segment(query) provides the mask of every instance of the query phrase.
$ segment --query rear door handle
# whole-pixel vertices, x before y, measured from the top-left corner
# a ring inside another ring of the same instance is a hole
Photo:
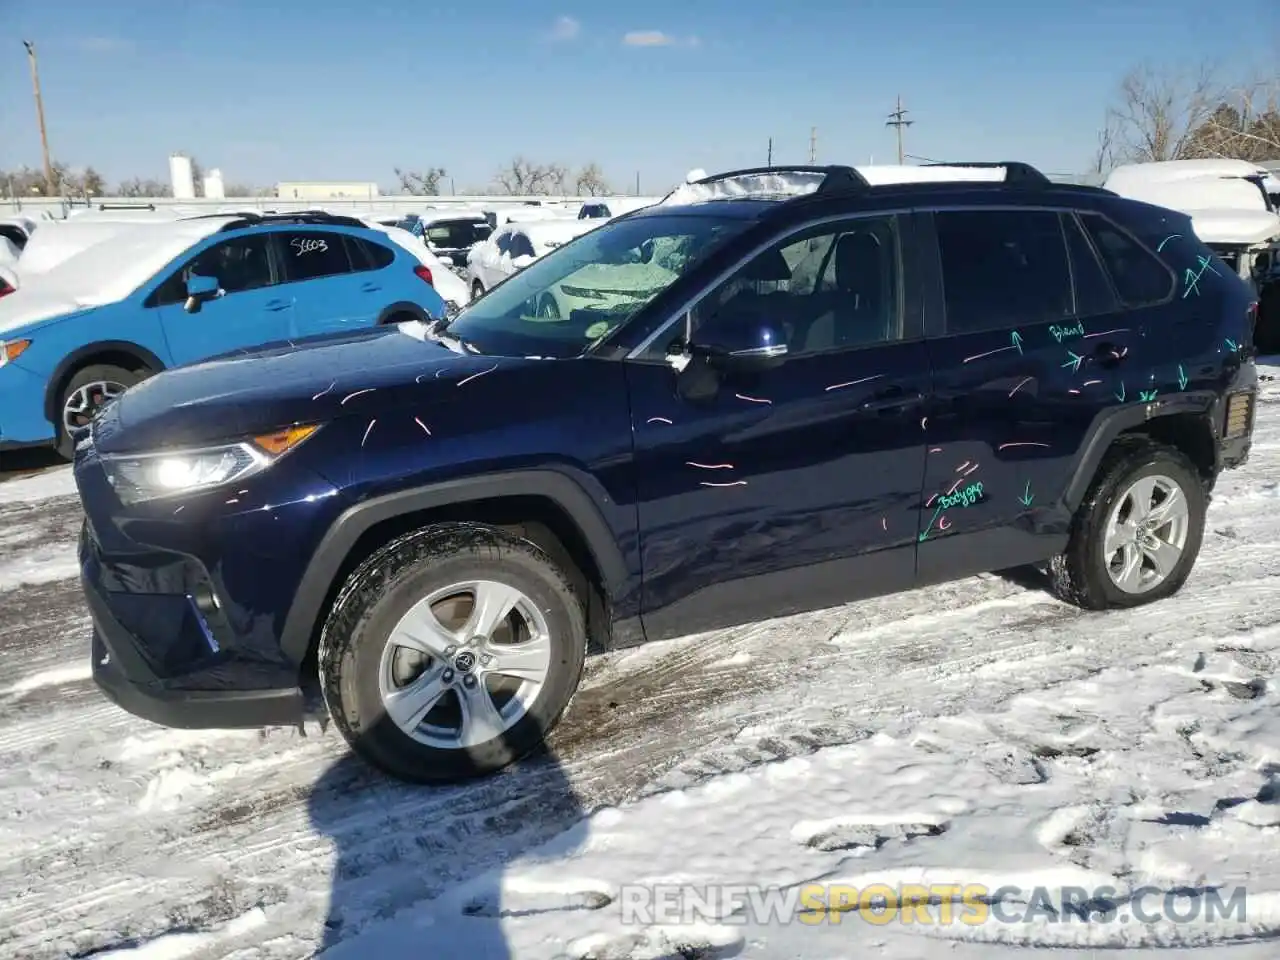
[[[1127,355],[1127,347],[1122,347],[1113,343],[1105,342],[1098,345],[1094,352],[1094,359],[1101,366],[1105,368],[1113,368],[1119,365]]]
[[[923,394],[918,390],[906,390],[900,387],[892,387],[875,394],[861,405],[861,410],[868,412],[890,413],[923,401]]]
[[[381,285],[370,282],[365,282],[360,288],[362,292],[376,292],[382,289]]]
[[[274,299],[266,303],[266,309],[273,312],[277,312],[291,308],[293,304],[293,300],[281,299]]]

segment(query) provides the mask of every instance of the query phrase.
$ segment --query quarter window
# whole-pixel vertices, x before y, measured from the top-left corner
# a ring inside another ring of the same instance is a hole
[[[368,241],[358,237],[344,235],[353,269],[357,271],[376,270],[385,268],[394,262],[395,254],[384,245]]]
[[[1121,300],[1127,306],[1134,307],[1163,302],[1173,293],[1174,280],[1170,272],[1158,259],[1125,233],[1097,214],[1086,214],[1081,217],[1108,270]]]
[[[1058,213],[1051,211],[1019,210],[940,211],[935,216],[944,286],[948,334],[964,334],[1059,321],[1074,315],[1074,301],[1065,241]]]

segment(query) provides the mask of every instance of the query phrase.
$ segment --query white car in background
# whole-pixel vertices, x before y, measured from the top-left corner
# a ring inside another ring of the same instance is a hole
[[[445,302],[447,312],[450,316],[469,303],[471,298],[471,287],[444,262],[429,250],[422,240],[409,231],[400,227],[367,219],[362,221],[372,228],[386,233],[391,239],[418,259],[430,272],[432,286]]]
[[[555,218],[509,223],[496,231],[486,240],[473,247],[467,259],[467,269],[471,284],[471,297],[474,299],[557,247],[597,227],[604,221]]]

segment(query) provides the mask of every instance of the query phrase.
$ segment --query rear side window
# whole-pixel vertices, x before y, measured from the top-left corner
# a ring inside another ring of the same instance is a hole
[[[944,285],[948,334],[953,335],[1014,328],[1018,326],[1054,322],[1073,316],[1074,302],[1066,244],[1057,211],[1018,210],[939,211],[935,216]]]
[[[343,235],[316,231],[284,232],[278,234],[288,281],[304,281],[348,273],[352,270]]]
[[[355,271],[365,271],[382,269],[394,263],[395,255],[391,250],[381,244],[368,241],[354,236],[344,235],[344,240],[347,245],[352,266]]]
[[[1082,214],[1082,221],[1105,265],[1121,301],[1127,306],[1136,307],[1164,302],[1173,294],[1174,278],[1170,271],[1159,259],[1117,226],[1098,214]]]

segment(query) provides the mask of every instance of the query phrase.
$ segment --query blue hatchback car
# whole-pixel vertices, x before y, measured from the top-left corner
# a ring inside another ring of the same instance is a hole
[[[430,269],[384,234],[353,218],[317,213],[260,216],[240,214],[197,217],[129,230],[77,253],[48,272],[31,277],[18,292],[0,301],[0,449],[51,444],[68,460],[73,454],[72,432],[88,423],[102,404],[152,374],[240,349],[372,325],[443,318],[446,304],[434,288]]]

